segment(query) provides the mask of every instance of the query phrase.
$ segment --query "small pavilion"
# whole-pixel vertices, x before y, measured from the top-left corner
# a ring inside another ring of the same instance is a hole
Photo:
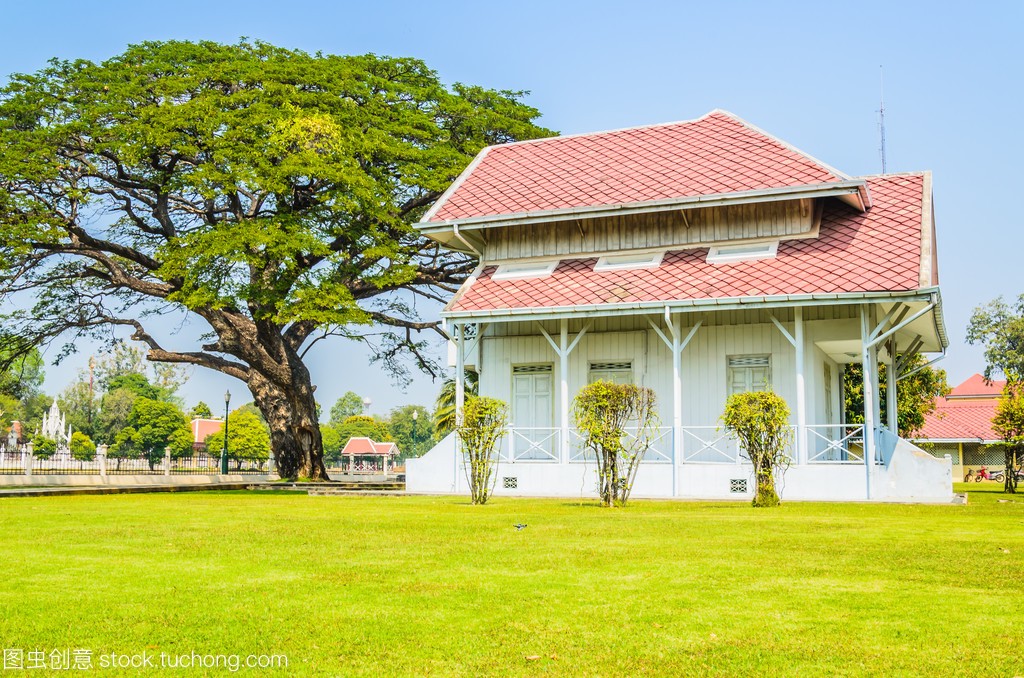
[[[388,473],[391,469],[399,451],[395,442],[376,442],[367,437],[352,437],[342,450],[343,466],[343,472],[350,474],[361,474]]]

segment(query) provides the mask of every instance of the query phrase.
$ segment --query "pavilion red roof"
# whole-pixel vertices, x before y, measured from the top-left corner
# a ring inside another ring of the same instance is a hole
[[[623,204],[770,189],[827,184],[849,180],[845,175],[764,132],[726,111],[715,110],[695,120],[612,131],[528,141],[485,148],[427,215],[424,221],[441,222],[529,212]]]
[[[922,232],[926,186],[926,173],[913,173],[865,178],[872,196],[872,208],[863,213],[833,198],[826,202],[818,237],[780,241],[775,258],[713,264],[707,262],[708,247],[669,251],[657,268],[595,271],[596,258],[563,258],[550,276],[521,279],[494,279],[496,266],[484,266],[475,280],[468,282],[445,310],[453,313],[505,309],[557,307],[812,294],[918,290],[921,286]]]
[[[366,437],[352,437],[346,444],[341,454],[345,456],[393,456],[397,454],[397,445],[393,442],[388,442],[378,443]]]

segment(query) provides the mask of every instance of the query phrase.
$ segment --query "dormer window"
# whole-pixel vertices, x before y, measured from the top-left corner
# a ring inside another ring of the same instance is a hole
[[[595,271],[612,270],[619,270],[643,268],[651,268],[658,267],[661,263],[664,255],[664,251],[659,252],[649,253],[614,255],[600,257],[594,268]]]
[[[738,262],[763,259],[775,258],[777,254],[778,241],[764,243],[752,243],[711,247],[706,259],[707,263],[714,264],[734,263]]]
[[[550,261],[507,264],[499,265],[496,271],[493,275],[493,279],[519,279],[545,277],[549,275],[554,271],[560,260],[552,260]]]

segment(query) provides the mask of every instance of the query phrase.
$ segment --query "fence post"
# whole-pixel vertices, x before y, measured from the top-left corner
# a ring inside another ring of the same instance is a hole
[[[171,457],[170,448],[165,449],[164,466],[164,476],[170,476],[171,466]]]
[[[99,473],[101,477],[107,477],[107,458],[108,446],[105,444],[100,444],[97,449],[97,457]]]
[[[25,447],[25,453],[23,453],[25,475],[31,477],[33,473],[34,451],[34,446],[32,442],[28,442]]]

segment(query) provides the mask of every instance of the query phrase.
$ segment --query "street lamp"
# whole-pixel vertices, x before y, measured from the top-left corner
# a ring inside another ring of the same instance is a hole
[[[228,475],[228,416],[230,399],[231,395],[229,390],[227,390],[224,397],[225,405],[224,434],[224,441],[221,456],[221,475]]]

